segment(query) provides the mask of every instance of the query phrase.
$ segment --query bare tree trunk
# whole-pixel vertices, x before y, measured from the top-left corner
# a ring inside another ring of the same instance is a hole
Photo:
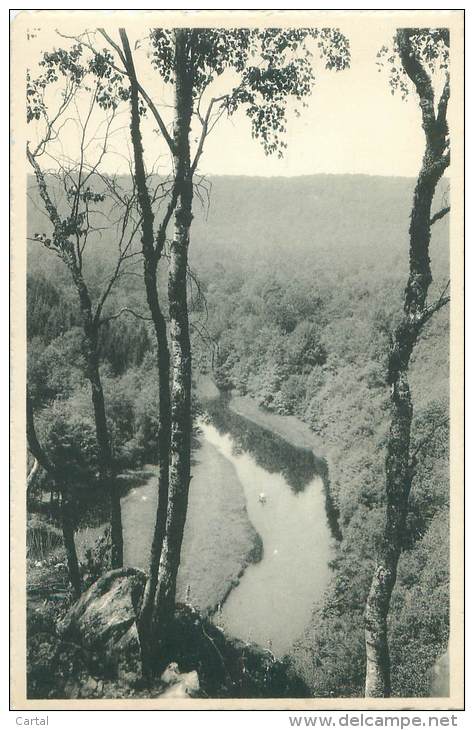
[[[169,329],[171,349],[171,414],[170,483],[165,535],[161,556],[158,586],[155,604],[155,618],[160,632],[164,631],[174,612],[177,575],[180,562],[181,549],[187,510],[190,476],[191,448],[191,351],[189,329],[186,279],[188,259],[189,235],[192,218],[192,203],[193,191],[189,139],[193,101],[192,62],[188,62],[188,30],[175,30],[175,96],[174,155],[175,181],[178,199],[174,220],[174,233],[171,245],[168,288],[169,306]]]
[[[134,154],[135,176],[142,219],[142,249],[144,260],[144,279],[147,301],[155,332],[157,347],[157,367],[159,399],[158,454],[159,464],[158,487],[158,502],[150,558],[149,576],[143,598],[139,621],[139,627],[145,664],[149,663],[150,658],[147,651],[151,645],[151,636],[154,606],[163,541],[165,533],[169,486],[169,459],[171,438],[170,363],[166,321],[159,302],[157,280],[157,268],[164,246],[167,227],[176,205],[177,196],[174,187],[166,212],[159,228],[155,244],[154,225],[155,221],[146,176],[140,122],[138,83],[129,42],[125,30],[120,29],[124,58],[130,82],[131,121],[130,126],[131,137]]]
[[[169,487],[169,461],[171,434],[170,392],[170,360],[167,336],[166,322],[158,302],[156,274],[145,261],[145,282],[147,293],[147,299],[153,319],[157,344],[157,362],[159,401],[158,452],[159,465],[158,482],[158,500],[153,537],[150,554],[149,575],[143,598],[139,623],[140,630],[145,639],[151,635],[153,616],[153,610],[158,581],[159,567],[165,530]]]
[[[91,385],[91,392],[94,414],[101,486],[105,488],[109,496],[111,513],[112,567],[118,568],[123,566],[123,542],[120,497],[119,491],[113,480],[113,465],[103,392],[99,369],[98,336],[99,321],[92,313],[92,305],[88,289],[82,275],[82,269],[75,251],[74,246],[68,238],[62,238],[63,225],[53,202],[49,195],[44,175],[34,156],[27,147],[27,157],[34,170],[41,197],[59,242],[59,254],[70,272],[78,294],[84,333],[84,353],[86,361],[86,375]]]
[[[426,142],[425,153],[415,189],[410,224],[410,272],[406,288],[403,320],[394,333],[389,355],[387,380],[390,387],[391,419],[385,466],[386,512],[384,535],[366,604],[365,621],[366,657],[367,661],[365,696],[370,697],[388,697],[391,693],[391,680],[387,622],[392,592],[396,581],[398,564],[404,538],[409,495],[414,474],[415,460],[410,454],[411,429],[413,410],[408,379],[408,369],[413,350],[424,324],[449,298],[442,296],[434,305],[426,306],[429,285],[432,281],[429,254],[432,201],[436,187],[449,161],[449,154],[445,154],[447,143],[446,107],[449,94],[449,80],[443,93],[436,116],[433,107],[433,92],[430,81],[420,62],[415,60],[410,46],[410,29],[397,32],[398,47],[403,66],[415,85],[420,99]]]
[[[395,380],[392,384],[391,405],[391,421],[386,460],[386,485],[387,501],[385,529],[382,548],[372,582],[366,605],[365,624],[367,664],[366,683],[366,696],[385,697],[390,695],[390,662],[387,631],[387,619],[392,591],[396,580],[398,563],[406,521],[407,506],[412,476],[409,465],[409,452],[412,415],[412,406],[406,369],[395,374]]]
[[[111,565],[113,569],[123,567],[123,536],[121,512],[120,492],[118,483],[114,478],[111,449],[106,418],[104,396],[99,371],[98,354],[96,348],[95,352],[90,350],[90,358],[87,363],[89,378],[91,385],[99,458],[100,480],[109,496],[111,515],[110,519],[111,525]],[[97,346],[97,342],[94,337],[93,343]]]
[[[110,503],[111,538],[112,548],[111,563],[113,569],[123,567],[123,538],[121,512],[120,495],[118,485],[114,479],[113,462],[106,414],[104,397],[99,367],[99,361],[98,322],[94,321],[92,314],[92,307],[88,291],[81,274],[75,269],[72,274],[78,292],[83,322],[84,340],[84,353],[86,361],[86,375],[90,383],[98,453],[100,483],[108,494]]]

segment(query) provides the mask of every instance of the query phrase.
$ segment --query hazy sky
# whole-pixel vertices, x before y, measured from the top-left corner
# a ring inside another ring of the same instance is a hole
[[[357,173],[410,176],[416,175],[420,165],[423,146],[423,135],[420,125],[420,111],[414,94],[406,101],[391,95],[386,72],[379,73],[375,56],[382,45],[389,44],[399,22],[388,13],[361,13],[349,17],[339,14],[324,23],[339,27],[349,38],[351,50],[351,68],[342,72],[326,71],[319,58],[315,58],[317,81],[307,109],[302,109],[300,118],[288,111],[287,149],[282,160],[266,156],[258,141],[251,139],[249,119],[242,112],[228,119],[223,117],[207,141],[200,166],[201,172],[217,175],[233,174],[246,175],[299,175],[319,173]],[[157,103],[170,104],[170,91],[163,86],[157,73],[152,71],[144,49],[136,51],[138,73],[143,84]],[[126,104],[114,127],[123,127],[114,134],[112,146],[116,154],[107,156],[107,168],[125,172],[128,166],[122,156],[129,149],[128,110]],[[156,125],[150,120],[143,124],[144,145],[149,163],[158,160],[167,168],[166,148],[154,129]],[[40,51],[64,44],[51,27],[43,26],[36,39],[27,43],[29,62],[34,73],[34,61]],[[72,122],[62,133],[63,148],[72,153],[77,139],[77,130]],[[129,35],[133,47],[135,40],[146,35],[147,26],[144,22],[143,27],[129,27]],[[118,32],[109,24],[106,29],[118,41]],[[78,113],[85,115],[85,100],[79,103]],[[78,33],[85,27],[77,21],[74,32]],[[162,114],[170,120],[170,109],[165,106]],[[54,26],[62,30],[63,26],[58,21]],[[34,129],[29,129],[30,137],[34,138]],[[71,33],[71,27],[63,32]]]

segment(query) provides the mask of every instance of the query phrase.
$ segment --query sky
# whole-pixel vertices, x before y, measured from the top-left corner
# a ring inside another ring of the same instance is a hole
[[[331,24],[340,28],[349,38],[351,53],[351,68],[340,72],[326,70],[319,58],[315,57],[316,83],[306,109],[302,109],[299,117],[292,113],[292,103],[288,115],[286,141],[288,146],[282,159],[266,156],[258,141],[251,138],[250,122],[243,112],[221,120],[207,140],[199,171],[209,175],[233,175],[292,176],[322,173],[415,176],[420,166],[424,140],[420,122],[420,111],[415,93],[405,101],[390,92],[387,73],[377,71],[376,54],[382,45],[389,45],[399,22],[389,14],[360,13],[346,18],[343,13],[331,19]],[[135,53],[139,78],[163,112],[164,118],[171,123],[170,108],[172,100],[170,92],[151,68],[144,45]],[[128,110],[126,105],[116,123],[110,153],[104,163],[110,171],[127,172],[129,149]],[[143,123],[144,146],[149,167],[157,161],[161,172],[168,172],[166,149],[152,119]],[[28,57],[33,75],[39,52],[69,43],[58,36],[54,27],[45,25],[37,31],[37,37],[28,43]],[[72,121],[61,133],[62,149],[73,150],[77,140],[77,129]],[[136,40],[146,35],[146,25],[139,26],[135,23],[129,30],[132,49]],[[79,101],[77,113],[85,117],[86,99]],[[217,94],[229,81],[225,76],[218,80],[221,86],[212,92]],[[69,27],[66,33],[79,33],[84,26],[77,22],[72,31]],[[107,30],[118,41],[117,29],[107,26]],[[34,140],[35,129],[29,129],[30,137]],[[91,155],[95,144],[91,140]],[[55,25],[62,32],[61,23]]]

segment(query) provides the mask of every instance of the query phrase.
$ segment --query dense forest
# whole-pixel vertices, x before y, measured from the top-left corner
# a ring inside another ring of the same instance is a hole
[[[383,513],[383,462],[387,431],[387,395],[384,377],[387,338],[397,314],[406,273],[406,231],[414,180],[355,176],[318,176],[291,180],[224,178],[212,179],[210,202],[197,209],[192,266],[200,285],[201,298],[194,307],[193,349],[197,373],[210,374],[220,388],[246,394],[268,411],[294,415],[309,424],[319,438],[322,458],[327,460],[331,494],[338,508],[342,542],[332,566],[333,577],[323,604],[315,609],[312,622],[291,653],[293,662],[317,696],[360,696],[364,679],[363,609]],[[430,695],[435,661],[446,651],[449,632],[448,600],[449,588],[448,360],[448,310],[433,322],[418,347],[411,374],[416,410],[415,441],[422,443],[432,428],[433,420],[442,424],[420,453],[419,466],[410,502],[409,525],[392,616],[394,690],[397,695]],[[30,243],[28,289],[29,385],[39,409],[37,429],[53,454],[59,451],[74,470],[94,448],[92,418],[81,371],[80,341],[71,286],[59,281],[51,261],[40,257],[35,243]],[[128,316],[105,326],[101,362],[115,456],[122,469],[134,469],[153,462],[156,437],[156,390],[150,362],[153,346],[148,323]],[[447,219],[433,230],[432,260],[436,281],[448,277]],[[311,200],[318,200],[318,212],[295,217],[295,203],[305,210]],[[140,303],[140,290],[131,276],[126,297]],[[98,256],[106,260],[113,241],[104,241]],[[30,227],[37,230],[39,216],[30,205]],[[339,200],[347,200],[345,217],[336,215]],[[64,307],[64,296],[70,297],[70,307]],[[440,200],[448,195],[445,185]]]
[[[377,65],[386,69],[392,94],[416,95],[424,144],[417,178],[341,175],[294,177],[209,177],[199,173],[209,135],[224,116],[245,115],[253,139],[271,156],[284,157],[290,101],[303,114],[316,82],[316,67],[343,73],[351,64],[350,41],[338,28],[151,29],[146,56],[122,27],[115,36],[102,29],[67,38],[65,47],[42,53],[36,74],[27,74],[27,117],[34,130],[25,150],[28,167],[27,393],[27,680],[29,698],[146,697],[406,697],[448,695],[449,587],[449,184],[449,30],[397,28],[391,45],[379,49]],[[166,152],[171,173],[159,176],[148,162],[150,120]],[[157,100],[142,79],[144,60],[173,94],[172,105]],[[113,173],[117,136],[126,143],[128,175]],[[77,151],[63,149],[64,128],[74,129]]]
[[[219,270],[219,275],[209,276],[210,284],[206,290],[209,312],[209,331],[219,346],[215,376],[221,387],[235,388],[255,399],[262,407],[284,414],[294,414],[309,424],[320,438],[323,456],[328,459],[331,493],[339,509],[343,541],[334,565],[334,579],[324,604],[315,611],[313,622],[299,646],[297,660],[318,696],[360,695],[364,677],[362,612],[383,512],[383,464],[387,433],[388,408],[384,374],[387,339],[397,313],[404,277],[402,230],[390,240],[383,233],[388,226],[381,206],[375,205],[380,217],[359,208],[343,225],[366,230],[350,234],[350,241],[334,225],[332,254],[324,250],[324,230],[303,245],[294,234],[279,266],[264,259],[258,266],[259,246],[254,246],[252,269]],[[399,577],[392,620],[394,679],[394,691],[402,696],[413,690],[422,695],[430,692],[433,662],[446,649],[448,634],[449,557],[448,387],[448,313],[442,314],[419,345],[411,376],[417,415],[414,437],[421,444],[438,420],[441,426],[422,453],[410,503],[409,526]],[[396,189],[392,181],[348,178],[332,182],[336,190],[351,183],[363,192],[360,197],[373,201],[367,190],[376,186],[380,200],[391,194],[393,208],[407,206],[398,220],[407,220],[411,180],[399,181]],[[440,281],[448,277],[448,253],[445,228],[436,233],[433,259]],[[367,264],[376,241],[383,264]],[[328,200],[320,201],[332,223]],[[388,256],[390,279],[383,274]],[[434,375],[427,381],[426,368]],[[309,193],[311,181],[304,181]]]

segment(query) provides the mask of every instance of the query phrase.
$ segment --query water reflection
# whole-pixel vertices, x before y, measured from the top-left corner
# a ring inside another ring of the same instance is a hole
[[[324,465],[316,460],[312,452],[307,449],[297,449],[279,437],[241,417],[228,408],[225,396],[216,399],[205,401],[204,406],[211,419],[212,424],[221,435],[229,433],[233,440],[233,452],[235,456],[244,453],[251,454],[257,464],[270,473],[280,473],[291,488],[294,493],[302,492],[311,482],[315,476],[324,476]]]
[[[216,398],[203,400],[202,404],[209,417],[212,424],[221,435],[230,434],[233,443],[232,450],[235,456],[244,453],[251,454],[257,464],[270,473],[282,475],[293,492],[298,493],[304,491],[317,475],[322,479],[325,501],[325,512],[330,531],[335,539],[340,541],[342,536],[339,524],[339,512],[331,497],[329,478],[326,462],[322,459],[318,459],[309,449],[295,447],[278,436],[232,411],[229,407],[229,396],[223,394]]]

